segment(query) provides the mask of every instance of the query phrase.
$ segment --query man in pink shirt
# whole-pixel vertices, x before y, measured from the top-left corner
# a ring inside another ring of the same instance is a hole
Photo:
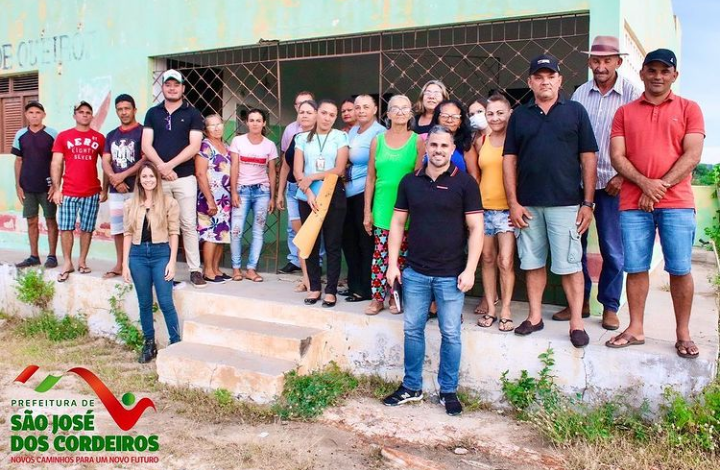
[[[693,193],[691,187],[691,172],[700,161],[705,133],[702,112],[696,103],[673,94],[671,87],[678,77],[676,56],[671,50],[659,49],[647,54],[639,74],[644,84],[644,93],[639,99],[619,108],[614,118],[611,136],[611,158],[613,167],[625,178],[620,194],[620,219],[625,255],[624,269],[627,274],[627,295],[630,313],[630,324],[624,332],[606,342],[607,347],[620,348],[644,343],[643,316],[649,285],[649,272],[656,232],[659,234],[675,312],[677,341],[675,347],[678,355],[685,358],[696,358],[700,351],[690,337],[689,325],[694,287],[691,271],[691,257],[696,225]]]

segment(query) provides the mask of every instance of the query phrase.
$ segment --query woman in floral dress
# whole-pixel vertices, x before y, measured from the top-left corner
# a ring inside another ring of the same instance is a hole
[[[199,153],[195,158],[196,177],[199,189],[197,203],[199,239],[203,244],[202,252],[204,269],[203,274],[205,281],[209,283],[223,283],[232,278],[220,271],[219,266],[223,251],[223,244],[230,244],[230,220],[231,208],[230,185],[230,173],[231,163],[229,151],[222,140],[223,136],[224,126],[222,119],[218,114],[205,117],[205,139],[203,139]]]

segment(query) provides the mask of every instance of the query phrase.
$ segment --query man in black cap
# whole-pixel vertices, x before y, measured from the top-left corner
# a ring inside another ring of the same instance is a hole
[[[50,170],[52,158],[52,148],[58,131],[44,126],[45,111],[43,105],[37,101],[30,101],[25,106],[25,116],[28,126],[19,130],[14,137],[11,153],[16,156],[15,165],[16,196],[23,205],[23,216],[27,221],[31,256],[16,265],[19,269],[41,264],[39,256],[39,208],[42,207],[47,227],[49,251],[45,264],[46,269],[57,267],[56,251],[58,240],[58,228],[56,218],[57,207],[52,201]]]
[[[563,98],[559,93],[562,83],[558,61],[551,55],[540,55],[530,62],[528,84],[533,92],[534,100],[516,109],[510,118],[504,147],[503,174],[511,220],[518,231],[517,247],[522,269],[526,271],[528,297],[530,309],[528,318],[514,332],[519,335],[527,335],[544,328],[541,314],[542,298],[546,283],[545,266],[549,249],[552,256],[551,271],[560,276],[570,309],[570,340],[575,347],[584,347],[590,342],[581,317],[583,299],[582,250],[580,237],[588,228],[593,216],[597,158],[595,154],[598,148],[587,112],[581,104]]]

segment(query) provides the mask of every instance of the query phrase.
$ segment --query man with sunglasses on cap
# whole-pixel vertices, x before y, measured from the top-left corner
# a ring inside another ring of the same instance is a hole
[[[620,222],[625,252],[624,270],[627,274],[627,294],[630,318],[630,324],[624,332],[605,343],[612,349],[644,344],[644,309],[649,287],[649,272],[657,232],[664,258],[664,266],[670,277],[670,289],[676,320],[676,352],[680,357],[692,359],[699,357],[699,349],[690,336],[689,326],[694,288],[691,270],[691,258],[696,226],[694,197],[691,185],[692,171],[700,162],[705,134],[703,115],[697,103],[675,95],[670,88],[678,76],[676,55],[668,49],[658,49],[646,55],[639,75],[644,84],[644,92],[641,98],[621,107],[614,117],[611,136],[611,157],[613,166],[625,179],[620,192]]]
[[[620,229],[619,194],[623,179],[612,167],[610,159],[610,134],[613,116],[619,107],[637,99],[642,91],[617,72],[622,64],[625,53],[620,51],[618,38],[611,36],[597,36],[591,46],[587,63],[593,74],[593,78],[578,88],[570,98],[582,104],[588,113],[599,148],[598,157],[597,180],[595,187],[595,221],[602,263],[602,267],[599,278],[597,299],[603,306],[602,327],[608,330],[615,330],[619,328],[618,313],[624,278],[623,271],[623,247]],[[583,319],[590,316],[589,300],[592,283],[587,266],[587,247],[588,231],[581,238],[583,249],[582,263],[584,280],[584,299],[582,313]],[[553,315],[552,319],[558,321],[566,321],[570,319],[569,307]]]
[[[42,207],[47,227],[49,251],[45,264],[45,268],[54,268],[58,265],[56,254],[58,235],[56,216],[57,207],[52,201],[50,170],[52,158],[52,148],[58,132],[43,125],[45,114],[44,106],[39,101],[30,101],[25,106],[25,116],[28,126],[19,130],[14,137],[11,153],[16,156],[15,164],[16,194],[23,207],[23,216],[27,221],[31,256],[16,265],[17,268],[24,268],[40,265],[39,248],[39,207]]]
[[[560,276],[570,310],[569,336],[572,344],[578,349],[590,343],[581,316],[583,298],[582,251],[580,237],[588,228],[592,220],[597,164],[596,153],[598,149],[587,112],[581,104],[561,97],[562,77],[557,59],[549,55],[540,55],[530,62],[528,84],[535,97],[532,101],[515,109],[509,120],[504,148],[503,171],[504,184],[510,211],[510,218],[517,231],[517,246],[522,268],[526,273],[529,310],[528,318],[514,330],[516,335],[527,335],[543,329],[542,310],[542,299],[547,279],[545,267],[549,250],[552,258],[551,271]]]
[[[81,101],[74,108],[75,127],[59,133],[54,143],[51,170],[53,200],[58,206],[58,223],[64,260],[61,274],[57,277],[58,282],[65,282],[75,270],[72,260],[72,254],[76,222],[79,216],[81,234],[80,239],[80,255],[77,269],[82,275],[92,272],[87,265],[87,258],[101,200],[102,185],[97,170],[97,163],[102,154],[105,140],[103,135],[90,127],[93,117],[93,108],[87,101]]]
[[[190,281],[195,288],[203,288],[207,286],[200,269],[200,257],[197,227],[197,181],[195,176],[194,157],[198,154],[203,136],[204,125],[202,116],[199,111],[183,99],[185,86],[182,74],[176,70],[171,69],[164,72],[161,77],[164,101],[149,109],[145,117],[142,139],[142,151],[147,158],[156,165],[163,179],[163,190],[175,198],[180,208],[180,226],[187,264],[190,271]]]

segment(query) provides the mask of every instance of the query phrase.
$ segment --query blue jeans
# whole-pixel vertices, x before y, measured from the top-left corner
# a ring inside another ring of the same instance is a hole
[[[270,189],[268,185],[257,184],[239,187],[240,207],[233,207],[231,215],[231,257],[233,269],[240,269],[242,261],[242,237],[246,219],[250,210],[253,210],[254,217],[252,228],[252,238],[247,268],[256,270],[264,242],[264,232],[270,200]]]
[[[298,201],[295,196],[298,189],[297,183],[288,182],[286,186],[286,203],[288,216],[287,233],[287,243],[289,252],[286,259],[294,265],[300,267],[300,261],[298,255],[298,250],[293,241],[296,234],[292,227],[291,220],[296,220],[300,218],[298,205]]]
[[[146,242],[139,245],[131,245],[129,256],[129,267],[138,299],[140,319],[144,337],[148,340],[154,340],[155,336],[153,321],[153,296],[152,289],[154,284],[159,306],[164,316],[169,335],[170,343],[180,342],[179,326],[178,319],[172,296],[173,282],[165,280],[165,271],[170,258],[170,248],[168,243],[159,243],[155,244]]]
[[[622,235],[620,225],[619,196],[612,197],[603,189],[595,190],[595,219],[602,262],[602,267],[598,284],[598,295],[597,299],[606,309],[618,312],[623,284],[624,253]],[[582,246],[583,250],[582,263],[585,285],[584,298],[589,300],[592,283],[587,266],[587,249],[588,231],[582,235]]]
[[[457,289],[457,277],[434,277],[421,274],[407,266],[402,274],[404,321],[404,356],[405,374],[402,386],[412,390],[422,390],[422,372],[425,355],[425,330],[428,312],[432,298],[436,300],[441,337],[440,360],[438,378],[441,393],[451,393],[457,390],[461,351],[461,316],[464,303],[464,293]]]
[[[695,209],[656,209],[652,212],[646,212],[639,210],[630,210],[622,211],[620,216],[623,242],[626,249],[624,270],[628,273],[639,273],[649,271],[653,253],[656,231],[659,235],[665,265],[664,270],[673,276],[682,276],[691,273],[691,258],[696,226]]]

